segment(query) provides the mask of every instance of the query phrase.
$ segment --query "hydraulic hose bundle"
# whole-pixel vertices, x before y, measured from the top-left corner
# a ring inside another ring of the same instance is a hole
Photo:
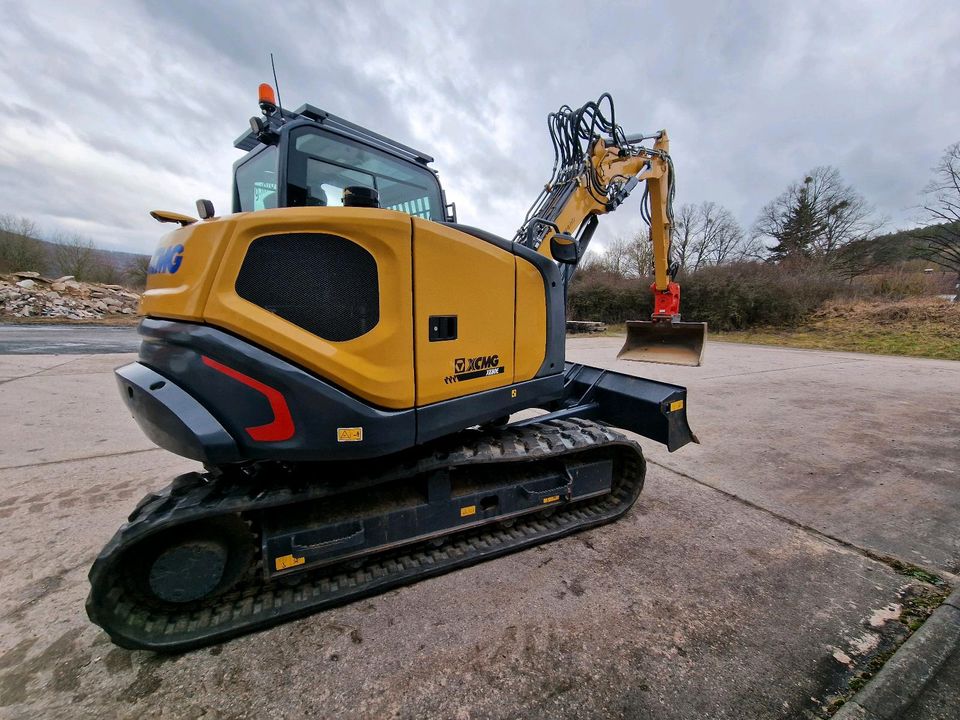
[[[581,177],[585,188],[597,202],[609,207],[619,204],[635,183],[631,178],[620,174],[605,179],[598,172],[590,155],[598,140],[603,140],[606,145],[618,148],[621,156],[645,155],[662,157],[669,167],[669,187],[667,201],[668,219],[673,220],[673,200],[675,192],[673,163],[668,153],[641,145],[643,141],[658,138],[661,134],[628,136],[617,122],[613,100],[609,93],[604,93],[595,101],[588,102],[576,110],[566,104],[546,118],[554,153],[554,161],[551,176],[538,197],[527,212],[523,224],[514,237],[516,242],[528,242],[531,224],[541,221],[554,221]],[[641,208],[641,216],[649,226],[651,220],[649,190],[645,187]],[[534,230],[539,240],[547,232],[548,226],[544,224]]]

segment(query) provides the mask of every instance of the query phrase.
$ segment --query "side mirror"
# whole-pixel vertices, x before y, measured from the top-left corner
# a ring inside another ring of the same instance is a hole
[[[576,264],[579,259],[579,251],[576,240],[569,234],[555,233],[551,239],[551,253],[553,258],[560,264]]]
[[[214,217],[215,213],[214,207],[212,201],[205,199],[198,199],[196,202],[197,211],[200,218],[204,220]]]

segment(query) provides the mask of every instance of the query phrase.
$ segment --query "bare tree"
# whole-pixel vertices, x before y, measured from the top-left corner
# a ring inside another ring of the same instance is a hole
[[[837,170],[831,167],[817,167],[812,173],[814,190],[812,198],[814,205],[823,215],[823,235],[815,241],[815,249],[820,255],[827,256],[853,241],[871,238],[882,228],[887,221],[874,215],[875,209],[850,185],[844,184]]]
[[[769,254],[769,249],[761,236],[752,232],[748,235],[746,235],[740,244],[735,250],[730,258],[731,262],[751,262],[768,260]]]
[[[795,182],[762,209],[754,225],[753,236],[773,241],[767,248],[774,260],[814,257],[828,258],[840,248],[851,242],[873,236],[883,225],[884,221],[874,216],[874,210],[852,186],[844,183],[837,169],[830,166],[819,166],[810,171],[802,182]]]
[[[744,240],[743,230],[728,209],[714,202],[707,201],[698,205],[686,204],[679,207],[674,217],[674,234],[671,247],[672,261],[678,263],[681,270],[695,271],[709,264],[721,264],[732,259]]]
[[[0,269],[11,271],[45,271],[48,260],[45,246],[37,237],[37,229],[34,222],[26,218],[2,213],[0,217]]]
[[[697,206],[687,203],[679,206],[674,215],[673,232],[671,247],[672,262],[676,262],[681,270],[686,270],[694,264],[694,247],[696,243],[695,238],[700,234],[700,216]]]
[[[99,251],[95,251],[95,259],[93,269],[89,276],[90,281],[108,284],[122,284],[126,270],[121,268],[111,257]]]
[[[696,231],[692,239],[691,246],[689,251],[690,259],[688,266],[690,270],[695,271],[709,264],[708,253],[713,231],[712,225],[713,221],[712,210],[714,203],[707,201],[696,207]]]
[[[654,255],[649,230],[644,229],[635,234],[627,246],[627,260],[626,267],[627,275],[631,277],[644,278],[653,274]]]
[[[679,207],[674,217],[674,230],[670,250],[670,260],[679,264],[681,270],[693,271],[710,264],[720,264],[733,259],[737,250],[743,242],[743,232],[730,211],[714,202],[705,202],[698,205],[686,204]],[[621,237],[615,238],[607,244],[597,260],[591,261],[590,268],[623,278],[648,278],[654,273],[654,253],[648,228],[644,228],[628,240]],[[581,263],[581,270],[586,270]]]
[[[591,249],[582,255],[577,265],[577,273],[576,277],[582,277],[586,274],[603,269],[603,259],[602,252],[597,250],[595,245],[590,245]]]
[[[131,287],[138,289],[143,289],[146,285],[150,256],[143,255],[135,257],[132,261],[130,261],[124,271],[124,276]]]
[[[878,257],[875,243],[868,238],[855,240],[839,248],[831,257],[830,267],[842,277],[849,280],[877,269],[884,265],[883,257]]]
[[[604,269],[609,273],[623,277],[627,277],[629,273],[630,257],[630,241],[622,237],[617,236],[606,245],[602,255],[602,264]]]
[[[719,265],[728,260],[734,251],[743,241],[743,230],[728,209],[713,202],[704,202],[700,207],[699,212],[703,238],[698,247],[701,259],[701,264],[710,263]]]
[[[91,240],[77,234],[61,234],[54,238],[55,246],[53,251],[55,263],[62,274],[75,276],[78,280],[92,280],[98,269],[97,249]]]
[[[922,207],[927,220],[933,224],[913,236],[917,242],[917,253],[920,257],[957,273],[960,288],[960,141],[948,147],[937,166],[933,169],[934,178],[925,189]]]

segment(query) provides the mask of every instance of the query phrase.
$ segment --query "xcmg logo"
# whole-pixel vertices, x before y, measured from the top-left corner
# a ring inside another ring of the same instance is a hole
[[[499,366],[499,356],[496,354],[485,356],[479,356],[471,358],[458,358],[454,360],[454,367],[455,373],[471,372],[477,370],[485,370]]]
[[[152,256],[147,269],[147,274],[175,274],[179,269],[182,263],[184,250],[184,246],[181,243],[174,246],[158,248]]]
[[[480,356],[469,358],[454,358],[454,374],[445,377],[443,381],[447,384],[503,373],[505,369],[500,366],[499,354]]]

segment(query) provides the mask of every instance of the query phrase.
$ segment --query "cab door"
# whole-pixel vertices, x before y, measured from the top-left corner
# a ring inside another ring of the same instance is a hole
[[[414,326],[416,405],[422,406],[508,385],[514,382],[514,336],[516,285],[516,257],[509,251],[451,227],[413,217]]]

